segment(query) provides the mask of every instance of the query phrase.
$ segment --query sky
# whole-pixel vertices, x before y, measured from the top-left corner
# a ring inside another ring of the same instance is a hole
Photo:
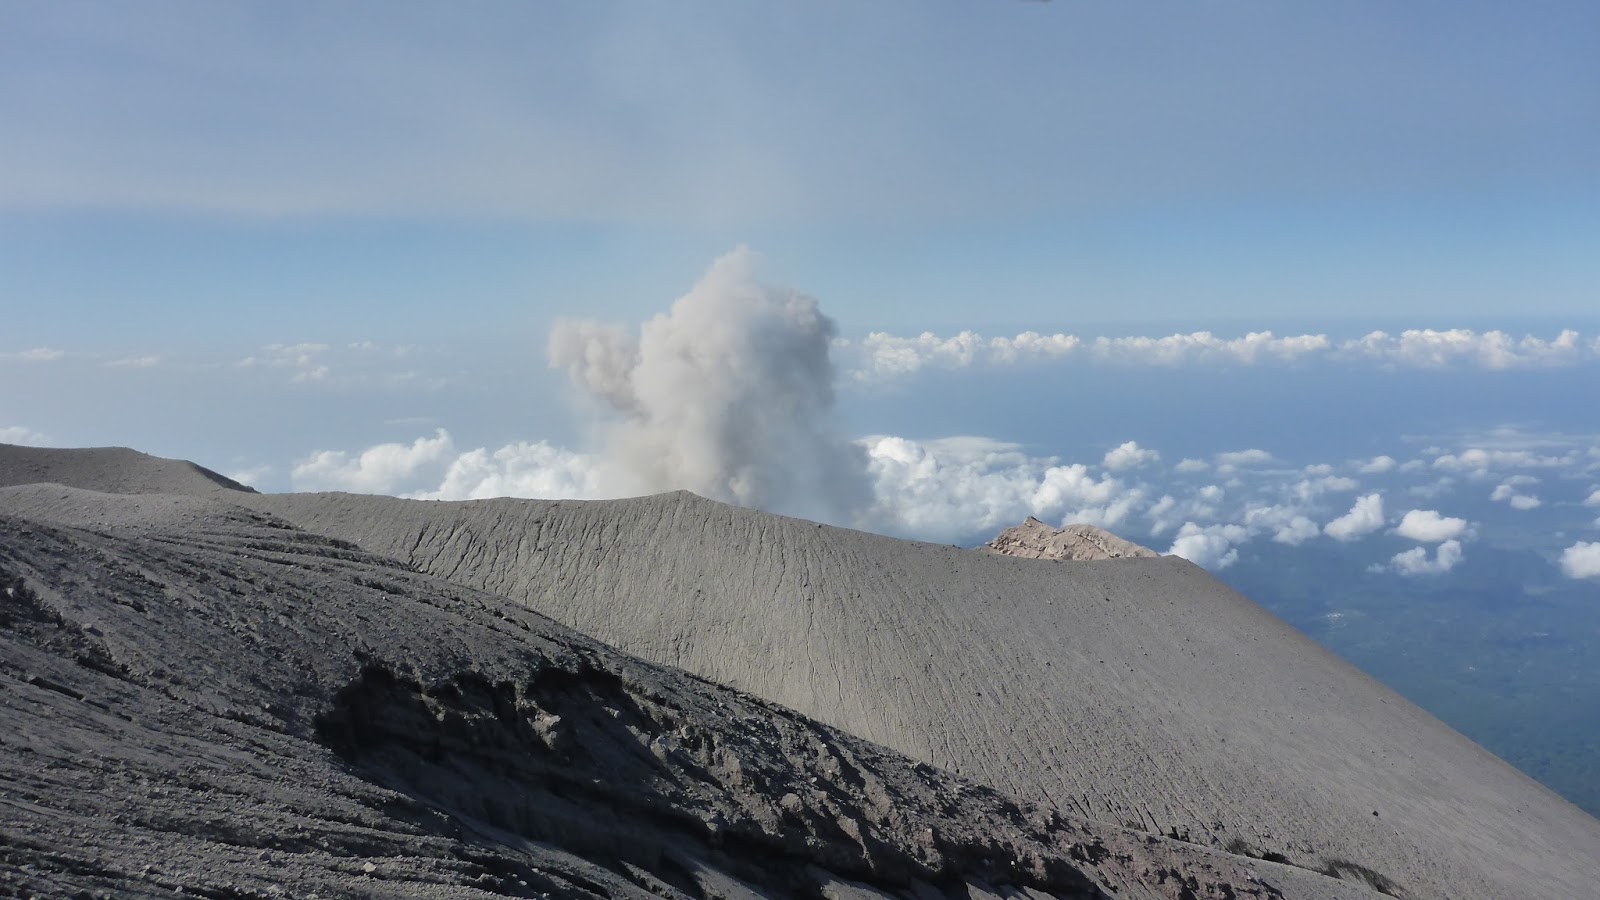
[[[0,10],[0,439],[29,444],[122,445],[196,460],[267,490],[347,489],[447,498],[505,495],[604,497],[683,487],[734,502],[915,538],[971,544],[1026,516],[1094,521],[1222,572],[1253,544],[1372,544],[1363,569],[1414,579],[1449,572],[1482,541],[1528,546],[1575,585],[1600,577],[1600,432],[1590,413],[1600,360],[1600,12],[1591,3],[1179,3],[481,3],[468,9],[413,3],[21,2]]]

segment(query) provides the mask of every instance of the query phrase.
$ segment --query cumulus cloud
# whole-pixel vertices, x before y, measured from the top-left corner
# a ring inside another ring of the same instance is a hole
[[[1565,330],[1549,341],[1529,335],[1519,339],[1499,330],[1480,333],[1469,329],[1418,329],[1405,331],[1398,335],[1375,331],[1341,345],[1339,351],[1344,357],[1371,359],[1387,365],[1422,368],[1442,368],[1466,366],[1492,370],[1564,366],[1595,357],[1593,348],[1585,345],[1577,331]]]
[[[1318,525],[1312,520],[1304,516],[1298,515],[1293,517],[1290,521],[1275,529],[1272,539],[1276,542],[1296,546],[1318,536],[1320,532]]]
[[[1225,475],[1233,474],[1239,469],[1266,465],[1275,461],[1273,456],[1266,451],[1256,448],[1252,448],[1243,450],[1223,452],[1215,455],[1213,459],[1216,471],[1220,474]]]
[[[1297,546],[1319,536],[1322,530],[1317,524],[1295,507],[1276,505],[1251,507],[1247,509],[1244,519],[1246,526],[1253,530],[1263,529],[1272,531],[1272,540],[1286,545]]]
[[[1600,506],[1600,488],[1595,488],[1583,502],[1584,505],[1592,507]]]
[[[1098,359],[1129,363],[1173,366],[1203,362],[1225,362],[1246,365],[1268,360],[1291,361],[1326,351],[1332,345],[1325,335],[1305,335],[1277,337],[1270,331],[1251,332],[1240,338],[1222,339],[1207,330],[1188,334],[1175,334],[1162,337],[1098,337],[1089,346],[1089,352]]]
[[[921,442],[893,435],[863,439],[877,500],[869,515],[871,525],[891,532],[931,540],[954,541],[988,534],[1032,516],[1048,521],[1083,522],[1114,528],[1122,524],[1143,502],[1144,492],[1111,476],[1096,478],[1084,464],[1062,464],[1054,458],[1030,457],[1015,445],[978,438],[950,438]]]
[[[454,453],[451,437],[444,429],[438,429],[432,437],[419,438],[410,444],[394,443],[379,444],[357,454],[330,450],[316,451],[292,467],[291,478],[294,489],[302,491],[345,491],[359,493],[398,494],[414,489],[422,479],[437,475]]]
[[[1215,458],[1218,466],[1230,466],[1259,465],[1273,462],[1273,456],[1265,450],[1253,448],[1237,451],[1229,451],[1216,454]]]
[[[1471,447],[1456,453],[1446,453],[1438,456],[1432,463],[1434,469],[1465,474],[1475,477],[1485,477],[1491,469],[1559,468],[1569,466],[1578,461],[1578,454],[1570,452],[1562,455],[1539,454],[1528,449],[1491,449],[1480,447]]]
[[[1397,462],[1393,457],[1386,455],[1379,455],[1361,464],[1358,471],[1363,474],[1380,474],[1390,472],[1396,468]]]
[[[858,377],[910,375],[925,368],[962,369],[977,365],[998,366],[1066,358],[1083,354],[1096,361],[1135,365],[1176,366],[1212,362],[1248,365],[1268,361],[1291,361],[1329,350],[1332,345],[1324,335],[1275,336],[1271,331],[1252,332],[1238,338],[1223,338],[1206,331],[1162,336],[1096,337],[1089,341],[1073,334],[1026,331],[1011,337],[988,337],[969,330],[945,337],[927,331],[910,337],[872,331],[861,342],[861,369],[856,373]]]
[[[1517,488],[1537,484],[1539,479],[1523,474],[1505,479],[1490,493],[1489,500],[1497,502],[1505,502],[1514,509],[1525,511],[1541,507],[1542,501],[1535,495],[1520,492]]]
[[[1442,516],[1438,511],[1414,509],[1405,514],[1394,532],[1403,537],[1423,543],[1436,543],[1461,537],[1469,528],[1468,522],[1460,518]]]
[[[0,428],[0,443],[25,446],[45,446],[50,440],[43,434],[22,426],[6,426]]]
[[[1103,466],[1110,471],[1118,471],[1140,467],[1160,460],[1160,455],[1158,451],[1142,448],[1134,441],[1128,441],[1107,452],[1103,459]]]
[[[871,332],[861,342],[865,357],[864,368],[856,373],[859,378],[874,375],[900,376],[912,374],[924,368],[961,369],[978,364],[1005,365],[1068,357],[1083,343],[1077,336],[1059,333],[1047,335],[1032,331],[1023,332],[1013,337],[986,338],[976,332],[964,331],[945,338],[928,331],[915,336],[898,336],[882,332]]]
[[[1193,473],[1208,470],[1211,464],[1203,460],[1190,458],[1184,458],[1174,466],[1174,471],[1180,473]]]
[[[812,298],[794,291],[765,286],[756,279],[757,255],[742,247],[714,262],[697,285],[632,335],[619,328],[581,321],[558,321],[549,338],[550,366],[565,370],[582,397],[605,416],[600,426],[608,472],[632,493],[684,489],[736,504],[846,522],[871,504],[866,454],[840,435],[833,411],[835,371],[829,353],[837,329]]]
[[[418,499],[463,500],[514,497],[592,499],[608,496],[608,485],[611,480],[604,460],[594,455],[565,450],[541,441],[513,443],[492,451],[480,448],[461,453],[450,462],[438,487],[431,490],[418,490],[409,495]]]
[[[1103,363],[1173,367],[1203,364],[1250,365],[1324,360],[1351,363],[1366,362],[1394,368],[1473,368],[1493,371],[1573,365],[1600,359],[1600,340],[1585,341],[1578,332],[1568,329],[1549,339],[1528,335],[1518,338],[1501,331],[1478,332],[1471,329],[1413,329],[1394,335],[1380,330],[1336,345],[1325,334],[1277,335],[1270,331],[1249,332],[1241,337],[1225,338],[1208,331],[1158,336],[1102,336],[1087,338],[1065,333],[1045,334],[1029,330],[1012,337],[988,337],[969,330],[946,336],[926,332],[910,337],[875,331],[862,340],[859,377],[910,375],[925,368],[959,369],[982,365],[995,366],[1076,357]]]
[[[1383,502],[1380,494],[1373,493],[1358,498],[1348,513],[1329,522],[1323,528],[1324,533],[1337,540],[1346,542],[1356,540],[1381,528],[1384,521]]]
[[[1380,570],[1387,568],[1403,576],[1412,577],[1442,574],[1451,570],[1464,558],[1460,542],[1456,540],[1446,540],[1437,547],[1431,559],[1425,547],[1415,547],[1394,555],[1386,567],[1381,566],[1373,568]]]
[[[1325,494],[1353,491],[1359,488],[1360,484],[1354,479],[1342,476],[1324,476],[1307,479],[1303,479],[1291,485],[1288,489],[1293,496],[1302,502],[1309,502]]]
[[[1171,555],[1182,557],[1210,570],[1217,571],[1228,567],[1238,560],[1236,545],[1249,540],[1249,532],[1245,527],[1235,524],[1217,524],[1202,526],[1192,521],[1184,523],[1167,553]]]
[[[1600,542],[1584,542],[1580,541],[1565,549],[1562,553],[1559,564],[1562,571],[1567,577],[1575,579],[1600,578]]]

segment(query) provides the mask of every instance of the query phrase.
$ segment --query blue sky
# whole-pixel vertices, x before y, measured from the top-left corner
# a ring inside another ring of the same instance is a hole
[[[1091,322],[1223,322],[1316,315],[1411,317],[1417,326],[1444,327],[1465,316],[1591,313],[1600,263],[1600,13],[1589,3],[1092,4],[1088,3],[500,3],[459,10],[429,4],[16,3],[0,14],[0,280],[13,344],[180,342],[202,345],[231,330],[273,340],[468,337],[489,328],[539,331],[564,312],[638,321],[692,282],[712,259],[743,243],[765,251],[774,279],[806,288],[849,329],[1073,328]]]

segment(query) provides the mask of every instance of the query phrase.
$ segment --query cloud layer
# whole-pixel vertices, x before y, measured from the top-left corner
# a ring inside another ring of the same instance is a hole
[[[1375,330],[1359,338],[1338,342],[1321,333],[1279,336],[1270,331],[1250,332],[1232,339],[1207,331],[1159,336],[1082,337],[1066,333],[1044,334],[1028,330],[1011,337],[987,337],[969,330],[945,337],[927,331],[911,337],[873,331],[857,343],[841,342],[841,348],[853,351],[858,380],[906,376],[927,368],[948,369],[1007,366],[1070,359],[1109,364],[1175,367],[1205,364],[1252,365],[1311,362],[1364,363],[1396,368],[1505,370],[1567,366],[1600,361],[1600,336],[1585,337],[1570,328],[1549,339],[1528,335],[1517,337],[1502,331],[1414,329],[1395,334]]]
[[[889,434],[849,441],[848,452],[861,461],[861,492],[848,521],[858,527],[915,539],[972,544],[1031,515],[1052,523],[1087,522],[1217,571],[1239,562],[1249,543],[1261,541],[1293,547],[1325,540],[1379,549],[1368,571],[1411,577],[1439,576],[1460,567],[1481,525],[1433,507],[1386,511],[1407,480],[1434,478],[1433,459],[1482,459],[1499,483],[1526,487],[1542,471],[1565,495],[1527,515],[1566,516],[1600,503],[1589,473],[1600,470],[1600,455],[1585,437],[1501,433],[1465,439],[1457,448],[1428,447],[1403,462],[1373,468],[1370,458],[1288,467],[1261,448],[1225,451],[1164,466],[1158,451],[1130,440],[1113,446],[1089,464],[1031,453],[1017,444],[970,436],[920,440]],[[295,488],[364,491],[446,500],[512,496],[593,499],[636,493],[640,473],[602,443],[594,451],[571,450],[540,441],[464,450],[442,429],[409,442],[384,443],[357,452],[319,451],[304,458],[291,470]],[[607,380],[619,358],[630,372],[640,350],[593,336],[612,332],[586,330],[584,363],[598,359],[587,396],[630,398],[627,380]],[[1557,555],[1556,563],[1569,578],[1600,578],[1600,542],[1579,541]],[[1427,485],[1442,500],[1483,505],[1483,496],[1470,477],[1457,482]],[[1555,453],[1523,455],[1507,448],[1520,442]],[[1572,461],[1570,472],[1551,471],[1548,457]],[[1393,550],[1396,538],[1421,545]]]

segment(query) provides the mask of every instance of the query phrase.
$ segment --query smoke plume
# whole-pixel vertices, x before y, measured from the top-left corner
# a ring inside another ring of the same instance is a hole
[[[715,261],[693,289],[640,328],[637,338],[622,328],[589,321],[558,320],[549,339],[550,366],[565,370],[581,395],[605,415],[601,431],[609,466],[631,491],[643,493],[683,488],[725,502],[836,522],[851,522],[872,500],[864,451],[841,436],[834,414],[834,368],[828,353],[837,328],[810,296],[762,285],[755,276],[759,255],[742,247]]]

